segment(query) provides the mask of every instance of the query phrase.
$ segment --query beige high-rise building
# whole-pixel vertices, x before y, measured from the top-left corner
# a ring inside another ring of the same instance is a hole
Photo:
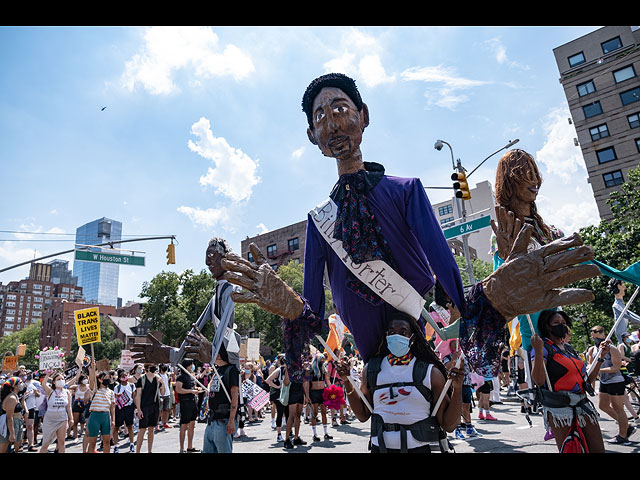
[[[559,80],[564,90],[571,114],[569,121],[574,123],[589,179],[601,219],[611,219],[611,211],[606,202],[611,192],[616,190],[627,178],[628,171],[638,166],[640,162],[640,76],[640,27],[616,26],[602,28],[553,49],[560,76]]]

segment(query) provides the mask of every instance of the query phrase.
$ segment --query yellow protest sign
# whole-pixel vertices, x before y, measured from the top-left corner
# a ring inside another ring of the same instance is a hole
[[[85,309],[74,311],[74,315],[76,326],[77,339],[80,346],[102,341],[101,340],[100,333],[100,327],[99,306]]]

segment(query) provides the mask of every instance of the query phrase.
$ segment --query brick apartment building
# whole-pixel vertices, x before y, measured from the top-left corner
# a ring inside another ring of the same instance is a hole
[[[248,237],[241,242],[241,255],[250,261],[254,261],[249,249],[249,243],[255,243],[267,258],[270,265],[276,270],[281,265],[285,265],[292,261],[299,263],[304,264],[304,254],[305,246],[307,221],[306,220],[271,231],[252,237]]]

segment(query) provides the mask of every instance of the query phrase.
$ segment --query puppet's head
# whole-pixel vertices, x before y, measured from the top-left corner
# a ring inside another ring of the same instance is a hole
[[[344,74],[336,73],[330,73],[321,76],[312,81],[305,91],[302,101],[302,108],[307,117],[308,125],[307,133],[310,141],[319,148],[324,155],[333,158],[342,158],[350,156],[358,152],[362,138],[362,134],[369,122],[368,108],[363,102],[354,80]]]
[[[500,205],[511,211],[515,202],[531,204],[531,217],[542,231],[545,237],[550,236],[550,230],[538,213],[535,201],[543,179],[532,155],[520,149],[514,149],[506,152],[499,160],[496,173],[495,188],[496,202]]]
[[[205,257],[205,262],[213,277],[217,279],[223,275],[224,271],[221,266],[221,260],[227,253],[231,253],[231,249],[224,239],[217,237],[213,237],[209,242]]]

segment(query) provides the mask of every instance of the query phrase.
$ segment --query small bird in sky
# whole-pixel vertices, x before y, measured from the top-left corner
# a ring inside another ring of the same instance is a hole
[[[107,107],[108,106],[103,106],[101,109],[101,111],[104,111]]]

